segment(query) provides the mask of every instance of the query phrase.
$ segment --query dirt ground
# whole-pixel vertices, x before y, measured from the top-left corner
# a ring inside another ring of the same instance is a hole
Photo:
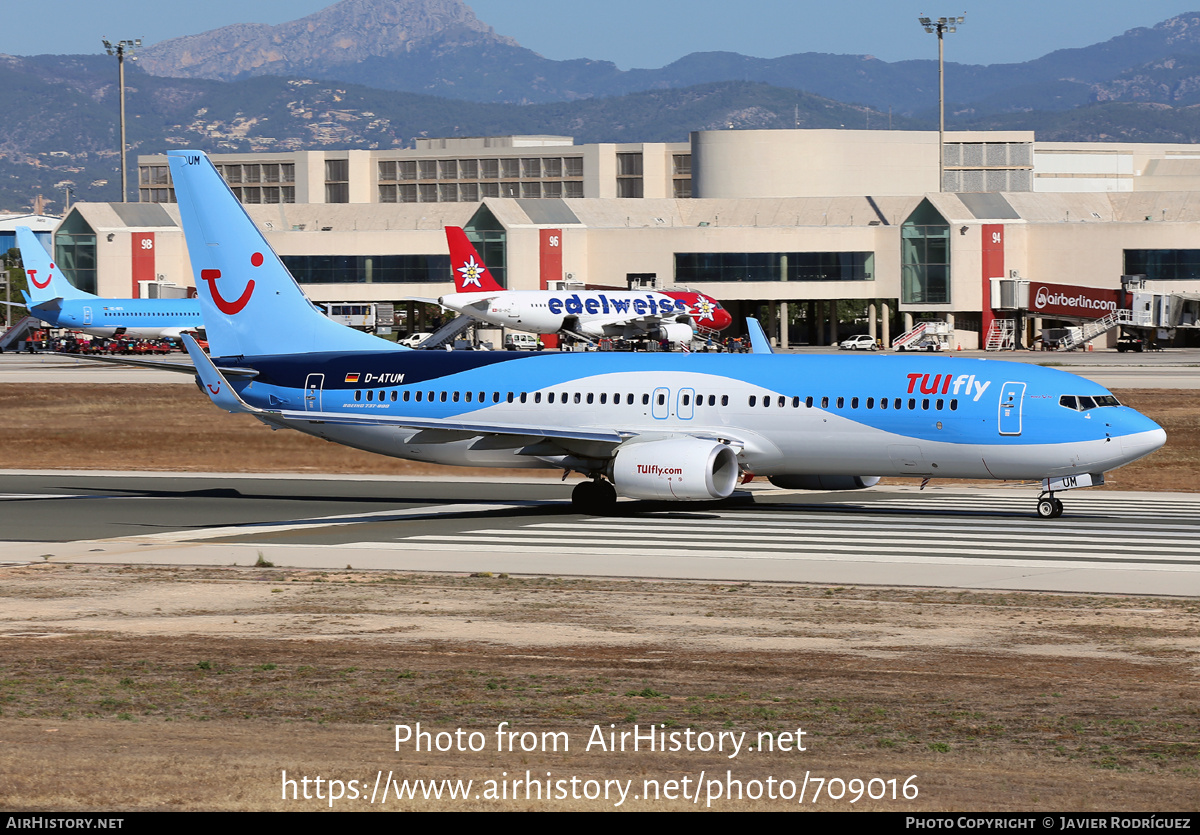
[[[771,809],[977,811],[1195,811],[1200,754],[1200,601],[1181,599],[778,584],[664,582],[229,568],[150,568],[41,564],[0,570],[0,810],[276,809]],[[0,396],[6,427],[0,467],[387,473],[463,472],[375,457],[220,413],[183,386],[132,386],[88,392],[3,385]],[[1109,478],[1118,489],[1189,490],[1200,449],[1200,392],[1124,391],[1118,394],[1167,428],[1168,447]],[[395,740],[420,724],[433,751]],[[671,750],[646,750],[651,731]]]
[[[1200,766],[1200,604],[1193,600],[752,584],[406,575],[383,572],[310,572],[269,569],[184,569],[38,565],[0,570],[0,809],[327,809],[329,786],[318,800],[315,779],[343,781],[338,809],[683,809],[773,809],[1194,811]],[[376,780],[473,780],[468,800],[366,800]],[[396,743],[396,725],[418,725],[436,745],[455,747],[453,732],[478,732],[477,751],[416,751],[412,742]],[[667,733],[668,750],[607,750],[609,735]],[[627,785],[627,800],[572,798],[572,778],[580,795],[608,780]],[[551,798],[526,800],[521,784],[527,771],[534,781],[553,781]],[[820,777],[840,799],[811,798]],[[743,786],[743,799],[728,799],[730,780]],[[489,801],[488,780],[508,794]],[[648,780],[663,793],[643,800]],[[542,733],[562,734],[554,751]],[[796,797],[807,774],[806,800]]]

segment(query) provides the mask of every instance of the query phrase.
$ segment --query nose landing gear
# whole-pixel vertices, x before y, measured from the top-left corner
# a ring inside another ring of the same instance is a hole
[[[1045,519],[1051,519],[1060,517],[1063,513],[1064,509],[1062,502],[1058,499],[1054,497],[1053,493],[1045,493],[1038,499],[1037,508],[1038,517]]]

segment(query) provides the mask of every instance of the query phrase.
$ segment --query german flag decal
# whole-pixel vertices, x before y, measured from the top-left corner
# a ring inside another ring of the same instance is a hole
[[[345,383],[356,383],[359,381],[360,375],[359,373],[347,373],[344,380]]]

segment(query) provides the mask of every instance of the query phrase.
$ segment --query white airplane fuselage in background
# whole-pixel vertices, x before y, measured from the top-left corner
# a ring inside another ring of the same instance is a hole
[[[732,322],[731,316],[716,300],[704,294],[688,290],[649,291],[581,290],[509,291],[498,284],[460,227],[446,227],[446,232],[456,292],[441,296],[437,302],[446,308],[496,326],[542,334],[565,332],[591,339],[609,337],[666,339],[676,343],[690,341],[700,327],[720,332]]]
[[[438,301],[443,306],[496,326],[542,334],[553,334],[564,330],[591,338],[632,338],[648,336],[679,342],[691,339],[694,333],[693,322],[719,330],[729,325],[730,315],[722,308],[713,307],[713,317],[705,322],[693,313],[697,305],[661,292],[597,291],[505,291],[498,293],[457,293],[441,296]]]

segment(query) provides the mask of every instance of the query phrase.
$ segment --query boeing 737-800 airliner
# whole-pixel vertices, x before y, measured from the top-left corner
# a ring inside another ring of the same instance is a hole
[[[1161,448],[1166,434],[1155,423],[1119,402],[1099,385],[1055,369],[990,360],[943,357],[748,354],[412,352],[334,323],[315,311],[202,151],[171,151],[168,156],[213,360],[183,337],[204,388],[215,403],[231,412],[249,412],[263,422],[387,455],[437,463],[505,467],[553,467],[586,475],[572,498],[583,509],[605,510],[619,496],[687,501],[720,499],[731,495],[742,473],[754,473],[786,488],[853,488],[871,486],[883,475],[1042,481],[1037,513],[1046,518],[1062,514],[1055,492],[1101,482],[1104,473]]]
[[[199,299],[120,299],[99,297],[78,289],[68,282],[29,227],[17,227],[18,244],[29,287],[25,297],[29,313],[51,326],[107,337],[126,335],[139,339],[178,338],[184,331],[193,331],[202,327]]]

